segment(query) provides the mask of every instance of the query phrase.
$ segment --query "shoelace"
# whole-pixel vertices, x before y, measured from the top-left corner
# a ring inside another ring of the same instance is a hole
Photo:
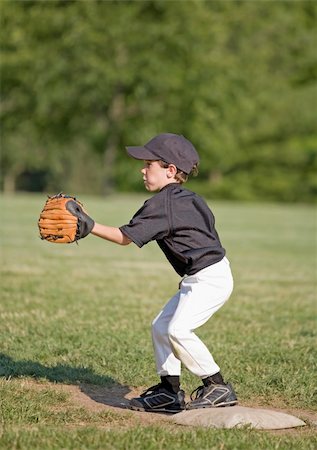
[[[146,396],[151,392],[153,393],[158,390],[162,387],[162,383],[159,383],[159,384],[149,387],[145,392],[141,394],[141,397],[145,397]]]
[[[205,386],[203,385],[201,386],[200,386],[193,391],[190,395],[191,402],[192,401],[197,399],[202,395],[205,388]],[[193,398],[193,396],[196,392],[195,398]]]

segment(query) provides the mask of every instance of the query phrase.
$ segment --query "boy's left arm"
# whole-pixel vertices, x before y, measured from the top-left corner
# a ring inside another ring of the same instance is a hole
[[[95,235],[108,241],[116,243],[120,245],[127,245],[132,242],[119,228],[100,224],[95,222],[89,215],[85,213],[85,212],[80,205],[76,203],[74,207],[71,208],[71,213],[78,218],[79,228],[84,230],[85,232],[83,237],[90,233]]]
[[[93,228],[91,232],[94,235],[109,241],[112,242],[116,243],[120,245],[127,245],[131,243],[132,242],[127,236],[123,234],[119,228],[95,223]]]

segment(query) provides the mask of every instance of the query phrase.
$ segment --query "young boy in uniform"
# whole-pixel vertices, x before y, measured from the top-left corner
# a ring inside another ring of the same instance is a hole
[[[129,155],[136,159],[145,161],[141,171],[145,187],[149,192],[156,192],[136,213],[129,223],[118,228],[99,224],[88,217],[92,234],[124,246],[133,242],[140,248],[149,242],[155,240],[176,272],[183,278],[177,292],[168,302],[154,320],[152,324],[152,335],[157,371],[161,381],[130,402],[130,407],[135,410],[176,413],[184,409],[193,409],[236,405],[237,398],[231,385],[223,380],[219,367],[205,345],[193,331],[204,324],[230,297],[233,287],[233,281],[229,263],[215,228],[215,218],[203,198],[181,186],[191,174],[195,173],[200,159],[192,143],[183,136],[169,133],[157,135],[143,146],[126,148]],[[202,380],[202,385],[195,390],[196,396],[185,406],[185,393],[180,388],[181,364]]]

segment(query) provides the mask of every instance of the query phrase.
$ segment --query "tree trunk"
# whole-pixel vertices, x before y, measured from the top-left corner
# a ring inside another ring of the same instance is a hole
[[[106,149],[104,153],[104,157],[103,184],[103,194],[105,195],[109,194],[113,192],[115,188],[115,182],[114,169],[115,163],[118,144],[118,135],[112,134],[108,140]]]
[[[114,172],[119,142],[119,134],[120,124],[124,118],[125,112],[124,92],[118,86],[117,92],[114,96],[109,111],[108,117],[110,134],[106,144],[103,160],[104,165],[103,188],[103,193],[108,194],[114,191],[116,185],[115,180]]]
[[[5,194],[11,194],[15,192],[16,188],[16,174],[13,172],[9,172],[5,174],[4,173],[3,186],[3,190]]]

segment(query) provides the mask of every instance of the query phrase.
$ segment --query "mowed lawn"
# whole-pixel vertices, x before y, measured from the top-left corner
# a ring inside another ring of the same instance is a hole
[[[162,306],[176,292],[179,279],[154,242],[141,249],[134,245],[121,247],[92,236],[71,245],[55,245],[39,240],[37,220],[45,200],[45,195],[20,194],[12,197],[1,197],[1,234],[0,377],[0,448],[7,449],[205,449],[313,449],[317,447],[316,424],[304,414],[316,411],[316,216],[314,206],[249,203],[209,202],[216,216],[217,229],[232,265],[235,281],[235,290],[230,300],[198,333],[210,348],[225,377],[233,383],[242,405],[273,408],[293,413],[307,422],[307,426],[292,432],[287,431],[273,432],[252,430],[248,428],[231,430],[193,429],[159,422],[143,423],[141,419],[135,420],[132,412],[124,409],[102,409],[94,411],[74,403],[71,395],[60,387],[80,385],[117,388],[121,392],[152,385],[158,381],[155,371],[150,332],[150,323]],[[147,197],[140,195],[81,198],[86,209],[96,221],[116,226],[126,224]],[[182,386],[188,395],[197,385],[198,380],[184,369]]]

